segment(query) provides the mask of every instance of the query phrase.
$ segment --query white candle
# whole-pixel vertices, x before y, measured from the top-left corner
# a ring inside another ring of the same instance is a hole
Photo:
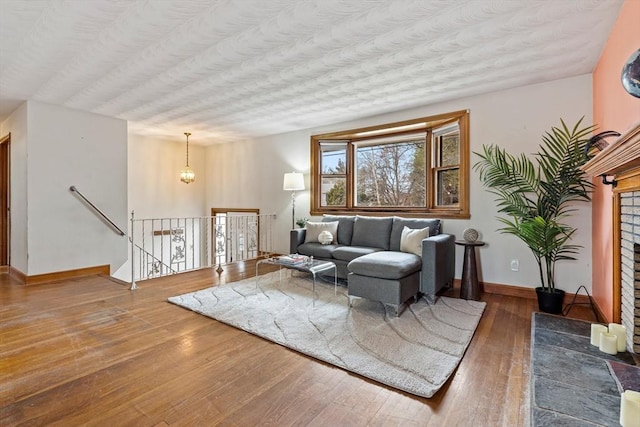
[[[607,333],[608,331],[607,327],[603,325],[599,324],[591,324],[591,345],[598,346],[600,345],[600,334],[603,333]]]
[[[607,333],[600,333],[600,339],[599,350],[605,353],[613,355],[617,355],[617,339],[616,335],[611,334]]]
[[[624,325],[613,323],[609,323],[608,333],[616,335],[617,339],[617,351],[622,352],[626,351],[626,329]]]
[[[620,423],[622,427],[640,427],[640,392],[630,390],[626,390],[621,396]]]

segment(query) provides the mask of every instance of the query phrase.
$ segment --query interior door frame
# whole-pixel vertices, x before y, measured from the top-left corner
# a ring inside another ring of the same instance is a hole
[[[211,214],[212,220],[211,229],[212,237],[211,235],[212,247],[213,250],[212,255],[213,265],[215,265],[217,249],[216,235],[215,233],[216,219],[216,215],[220,214],[224,214],[226,215],[230,213],[241,214],[243,213],[248,214],[255,214],[259,217],[260,213],[260,209],[250,208],[211,208]],[[260,257],[260,222],[258,219],[257,234],[257,249],[258,257]],[[226,254],[225,259],[225,263],[228,263],[228,254]]]
[[[0,229],[0,266],[10,266],[10,175],[10,149],[11,135],[10,133],[0,139]]]

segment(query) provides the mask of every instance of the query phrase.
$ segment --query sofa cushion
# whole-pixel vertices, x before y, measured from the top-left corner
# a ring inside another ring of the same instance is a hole
[[[329,231],[335,240],[331,243],[336,243],[335,235],[337,235],[338,227],[338,220],[333,222],[307,222],[305,227],[306,231],[305,243],[319,242],[319,234],[323,231]]]
[[[400,279],[421,270],[422,262],[421,258],[417,255],[408,253],[391,251],[381,251],[362,256],[355,259],[348,264],[348,268],[350,272],[363,276],[395,280]]]
[[[353,231],[355,216],[347,216],[329,215],[325,214],[322,219],[323,222],[333,222],[338,221],[337,243],[343,245],[350,245],[352,240]]]
[[[358,257],[382,250],[381,248],[362,247],[356,246],[340,246],[333,251],[333,258],[349,262]]]
[[[412,229],[405,226],[402,232],[401,238],[400,249],[403,252],[412,253],[422,257],[422,240],[429,237],[429,226],[421,229]]]
[[[357,216],[354,225],[353,235],[351,244],[355,246],[360,246],[377,248],[381,248],[385,250],[389,250],[390,235],[393,222],[393,217],[371,217]]]
[[[400,251],[400,244],[402,232],[405,226],[412,229],[421,229],[429,226],[429,236],[440,234],[440,219],[403,218],[399,217],[393,217],[393,223],[391,233],[389,249],[393,251]]]
[[[305,243],[297,247],[298,253],[304,255],[308,256],[312,256],[315,258],[332,259],[332,254],[339,246],[334,244],[324,245],[320,243],[317,242]]]

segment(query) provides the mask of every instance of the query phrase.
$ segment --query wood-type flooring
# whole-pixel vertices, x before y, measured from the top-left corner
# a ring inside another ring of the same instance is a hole
[[[314,425],[321,426],[523,426],[529,414],[528,395],[531,313],[537,309],[535,300],[484,293],[481,299],[489,303],[463,360],[446,385],[431,399],[416,397],[318,361],[167,302],[168,297],[255,275],[254,261],[227,266],[221,275],[208,269],[140,282],[137,291],[129,291],[127,285],[101,275],[36,285],[22,285],[5,274],[0,275],[0,425],[192,426]],[[594,321],[587,307],[574,307],[571,316]]]

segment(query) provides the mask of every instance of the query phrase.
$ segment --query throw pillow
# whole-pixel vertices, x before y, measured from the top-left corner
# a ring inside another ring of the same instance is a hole
[[[306,232],[305,243],[319,242],[319,234],[323,231],[329,231],[333,237],[332,242],[335,242],[335,237],[337,233],[339,221],[333,222],[306,222]]]
[[[400,246],[400,250],[403,252],[413,253],[419,256],[422,256],[422,240],[429,237],[429,226],[421,229],[411,229],[405,226],[402,232]]]
[[[320,233],[318,239],[321,244],[326,245],[331,244],[334,240],[333,236],[330,231],[325,230],[321,232]]]

